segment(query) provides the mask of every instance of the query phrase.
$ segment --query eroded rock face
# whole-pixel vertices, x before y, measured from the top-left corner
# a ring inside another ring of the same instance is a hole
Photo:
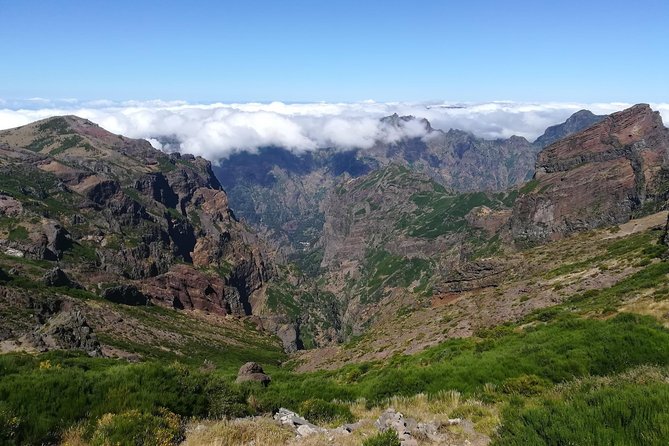
[[[175,265],[167,273],[145,280],[139,285],[143,294],[156,304],[179,309],[202,310],[223,315],[232,313],[233,308],[238,309],[245,306],[238,302],[239,293],[226,292],[226,284],[223,279],[210,276],[186,265]],[[240,316],[244,313],[235,313]]]
[[[515,241],[521,243],[536,243],[557,239],[569,233],[626,222],[636,213],[659,206],[666,200],[669,189],[667,181],[667,161],[669,157],[669,132],[664,126],[658,112],[652,111],[648,105],[641,104],[609,116],[594,126],[551,145],[540,153],[536,165],[535,179],[526,187],[527,191],[516,202],[511,220],[511,232]]]

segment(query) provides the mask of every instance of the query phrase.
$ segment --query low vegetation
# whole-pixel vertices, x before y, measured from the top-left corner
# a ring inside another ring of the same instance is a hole
[[[473,397],[492,402],[514,401],[545,394],[553,385],[581,377],[613,375],[646,364],[669,366],[669,332],[649,318],[623,314],[606,321],[562,317],[551,322],[530,324],[521,329],[510,327],[485,333],[480,338],[450,341],[413,356],[397,356],[388,361],[348,366],[336,371],[296,374],[269,366],[274,382],[267,388],[251,385],[239,386],[233,383],[234,374],[220,370],[207,371],[180,363],[150,362],[131,364],[116,360],[90,358],[69,353],[52,352],[40,355],[11,354],[0,356],[0,424],[10,444],[35,444],[57,440],[66,427],[84,422],[86,439],[113,438],[121,431],[139,432],[136,422],[167,435],[177,435],[170,417],[234,417],[273,411],[283,406],[307,414],[319,422],[337,424],[353,420],[351,409],[335,400],[354,402],[363,397],[367,407],[386,405],[389,398],[419,394],[438,395],[446,389],[458,389],[466,398]],[[642,402],[646,395],[655,395],[651,402],[669,409],[669,398],[652,385],[645,389],[622,385],[611,391],[593,391],[592,398],[607,399],[616,392],[639,403],[639,417],[654,417]],[[579,411],[585,411],[589,393],[552,406],[549,397],[536,408],[530,404],[519,413],[541,421],[555,411],[568,420],[572,404]],[[517,421],[516,417],[511,420],[501,438],[527,438],[535,424]],[[475,416],[477,409],[461,407],[454,415]],[[602,412],[591,416],[605,416],[617,407],[612,400],[610,410],[600,404]],[[654,419],[638,421],[640,427],[657,423]],[[129,418],[128,413],[141,414]],[[514,428],[519,422],[524,428]]]

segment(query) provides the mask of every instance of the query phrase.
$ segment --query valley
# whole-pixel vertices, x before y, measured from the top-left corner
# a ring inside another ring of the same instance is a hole
[[[487,140],[459,130],[438,131],[427,120],[394,114],[381,121],[390,128],[419,125],[426,135],[358,150],[324,149],[300,154],[271,146],[254,153],[239,152],[217,163],[187,154],[161,152],[145,141],[112,134],[93,122],[74,116],[54,117],[0,133],[0,442],[4,444],[163,444],[418,445],[665,444],[669,411],[669,245],[667,203],[669,196],[669,132],[657,112],[641,104],[605,117],[582,110],[532,143],[521,137]],[[238,369],[250,361],[261,365],[256,381],[239,380]]]

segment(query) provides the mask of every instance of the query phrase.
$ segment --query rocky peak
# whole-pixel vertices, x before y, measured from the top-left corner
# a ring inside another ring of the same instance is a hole
[[[521,190],[525,191],[515,203],[512,221],[512,232],[517,241],[534,243],[561,237],[568,233],[608,225],[624,223],[635,215],[656,210],[663,206],[669,194],[667,162],[669,158],[669,132],[662,123],[661,116],[646,104],[639,104],[622,111],[611,114],[593,126],[552,144],[538,155],[535,178]]]
[[[624,155],[627,146],[633,143],[648,140],[665,131],[659,112],[655,112],[646,104],[639,104],[622,111],[612,114],[590,128],[556,142],[540,152],[537,160],[536,171],[537,176],[550,172],[565,171],[587,162],[617,158]]]
[[[396,113],[392,115],[381,118],[381,122],[396,128],[400,128],[407,123],[416,121],[420,122],[428,133],[434,131],[430,123],[427,119],[423,118],[419,119],[412,115],[407,115],[401,116]]]
[[[607,116],[603,115],[595,115],[588,110],[580,110],[572,115],[563,123],[549,127],[543,134],[535,140],[534,145],[540,148],[544,148],[557,141],[587,128],[603,120]]]

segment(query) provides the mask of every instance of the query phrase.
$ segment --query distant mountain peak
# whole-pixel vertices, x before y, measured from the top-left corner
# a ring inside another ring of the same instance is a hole
[[[412,122],[417,120],[422,123],[428,133],[434,131],[430,123],[427,119],[423,118],[417,118],[412,115],[403,115],[401,116],[396,113],[392,113],[394,114],[381,118],[380,122],[398,128],[403,126],[406,123]]]
[[[607,115],[596,115],[588,110],[583,109],[574,113],[564,122],[547,128],[543,135],[535,140],[534,145],[540,148],[546,147],[562,139],[587,128],[605,119]]]

